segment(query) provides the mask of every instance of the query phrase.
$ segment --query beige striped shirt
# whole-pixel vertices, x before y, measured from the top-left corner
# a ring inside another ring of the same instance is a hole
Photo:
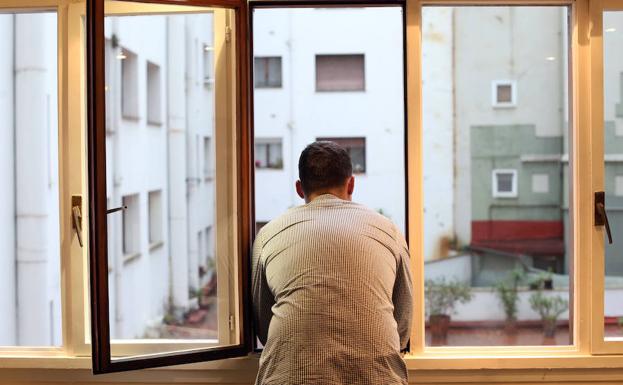
[[[402,234],[390,220],[365,206],[325,194],[304,205],[293,208],[266,225],[257,236],[253,252],[253,306],[256,330],[260,340],[264,345],[256,385],[338,385],[390,385],[407,383],[407,371],[399,351],[407,346],[411,326],[412,304],[412,292],[407,245]]]

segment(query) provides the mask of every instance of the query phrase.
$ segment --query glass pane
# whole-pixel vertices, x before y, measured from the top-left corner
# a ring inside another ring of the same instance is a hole
[[[223,81],[232,45],[226,43],[226,27],[232,11],[199,7],[108,1],[106,5],[105,32],[106,45],[107,189],[109,209],[120,207],[124,209],[108,215],[110,324],[112,341],[118,345],[132,339],[134,350],[118,346],[119,355],[136,351],[148,353],[167,348],[162,345],[147,344],[140,348],[136,342],[156,340],[173,344],[171,349],[181,349],[180,340],[197,341],[204,346],[237,344],[238,334],[230,326],[230,317],[237,317],[235,299],[237,242],[231,234],[235,225],[234,130],[231,121],[226,115],[230,82]]]
[[[57,16],[55,12],[0,13],[0,118],[0,218],[0,346],[57,346],[62,344],[61,323],[58,143]]]
[[[269,90],[256,86],[254,97],[256,151],[255,204],[257,230],[290,208],[305,203],[295,192],[295,182],[298,178],[298,159],[305,146],[317,140],[331,140],[345,147],[351,156],[355,175],[354,201],[365,205],[387,216],[404,231],[405,227],[404,109],[402,23],[402,14],[399,8],[296,9],[256,9],[253,16],[254,36],[253,46],[257,72],[257,58],[270,56],[279,58],[283,75],[282,88]],[[276,138],[282,144],[266,146],[266,138]],[[265,161],[281,165],[270,170],[264,167]],[[369,28],[380,23],[383,28]],[[316,55],[329,52],[333,55]],[[275,151],[284,153],[276,156]]]
[[[570,285],[569,275],[572,252],[568,245],[568,115],[568,7],[477,7],[459,6],[455,7],[424,7],[422,17],[424,192],[424,236],[426,319],[426,342],[428,346],[565,345],[571,342],[569,311]]]
[[[623,91],[623,11],[611,11],[603,13],[604,86],[604,171],[607,215],[613,236],[613,244],[608,244],[607,237],[605,241],[605,305],[604,309],[605,333],[606,337],[623,337],[623,240],[620,235],[623,228],[623,157]]]

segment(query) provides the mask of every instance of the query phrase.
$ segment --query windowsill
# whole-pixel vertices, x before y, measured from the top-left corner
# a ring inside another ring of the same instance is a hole
[[[161,248],[164,244],[164,242],[162,241],[157,241],[150,243],[149,248],[150,251],[152,251],[156,249]]]
[[[140,118],[139,116],[129,115],[122,115],[122,119],[128,121],[132,121],[137,122],[141,119]]]
[[[161,122],[153,121],[149,121],[148,119],[147,124],[148,126],[154,128],[159,128],[161,127],[163,123]]]
[[[365,89],[349,90],[320,90],[316,89],[315,92],[318,93],[361,93],[365,93],[366,91]]]
[[[608,380],[611,384],[623,380],[623,361],[620,356],[591,356],[581,355],[549,357],[526,357],[519,355],[505,356],[505,358],[485,356],[434,358],[425,355],[417,358],[410,356],[405,359],[412,383],[449,383],[524,382],[558,382],[565,383],[581,381],[587,382]],[[20,357],[0,358],[0,383],[15,381],[25,381],[90,382],[94,381],[123,382],[168,383],[180,381],[189,382],[253,384],[257,371],[259,355],[254,355],[247,357],[230,359],[171,367],[96,376],[91,375],[91,357],[59,357],[37,358],[24,356]]]
[[[141,253],[140,252],[136,252],[138,253],[127,254],[123,256],[123,263],[126,264],[140,257]]]

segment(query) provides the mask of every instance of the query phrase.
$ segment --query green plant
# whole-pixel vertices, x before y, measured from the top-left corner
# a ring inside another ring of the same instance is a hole
[[[623,317],[619,317],[618,320],[618,324],[622,331],[623,331]]]
[[[540,290],[533,294],[532,294],[529,300],[532,309],[538,313],[543,321],[556,321],[561,314],[568,310],[568,301],[558,296],[545,296],[541,290]]]
[[[502,304],[503,305],[507,321],[516,321],[518,311],[517,306],[519,300],[518,289],[520,283],[524,277],[524,271],[520,268],[516,268],[509,272],[507,279],[498,283],[495,287],[496,293]]]
[[[467,285],[456,280],[448,281],[444,277],[425,280],[426,313],[430,316],[439,315],[445,315],[449,316],[455,312],[455,307],[457,303],[466,303],[472,299],[471,288]]]
[[[551,290],[553,281],[553,274],[551,268],[549,268],[548,271],[541,271],[531,280],[530,285],[531,290],[541,290],[546,289]]]

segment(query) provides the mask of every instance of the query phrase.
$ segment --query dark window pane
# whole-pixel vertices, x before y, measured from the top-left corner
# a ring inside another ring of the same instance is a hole
[[[365,88],[365,75],[364,54],[356,55],[316,55],[316,91],[363,91]]]

